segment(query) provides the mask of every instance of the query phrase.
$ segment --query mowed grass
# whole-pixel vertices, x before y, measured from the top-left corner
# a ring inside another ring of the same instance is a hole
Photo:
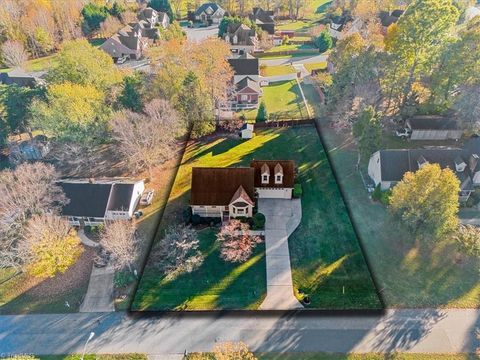
[[[263,76],[271,76],[284,75],[294,73],[296,72],[294,67],[290,65],[277,65],[275,66],[264,66],[260,68],[261,74]]]
[[[473,354],[431,354],[411,353],[381,354],[372,353],[362,354],[342,354],[320,353],[288,353],[284,354],[266,353],[256,354],[259,360],[295,360],[299,359],[304,360],[473,360],[478,358]]]
[[[315,70],[322,69],[322,70],[327,68],[327,62],[319,62],[315,63],[305,63],[304,66],[307,70],[309,72],[311,72],[313,70]]]
[[[56,61],[57,54],[52,54],[54,55],[51,55],[27,61],[23,66],[23,69],[28,72],[32,72],[48,70],[49,69],[56,64],[57,59]],[[11,68],[1,68],[0,72],[8,72],[12,70]]]
[[[303,50],[313,50],[317,48],[312,44],[300,44],[290,43],[292,44],[287,44],[276,46],[273,47],[266,51],[265,50],[265,54],[278,52],[287,51],[297,51],[301,52]]]
[[[366,255],[387,307],[400,308],[427,308],[434,307],[457,308],[479,308],[480,302],[479,261],[460,252],[453,241],[427,242],[415,238],[410,234],[397,222],[393,220],[384,206],[371,201],[363,185],[360,175],[355,169],[357,154],[352,139],[345,134],[340,134],[330,128],[328,119],[321,118],[322,134],[340,185],[343,190]],[[308,102],[318,107],[319,100],[312,86],[307,84],[304,89]]]
[[[266,107],[270,120],[281,119],[298,119],[307,118],[308,114],[302,99],[298,85],[294,79],[290,81],[286,81],[276,82],[262,88],[263,94],[260,100],[265,102]],[[255,120],[257,113],[257,109],[242,112],[247,120]]]
[[[192,142],[188,147],[176,178],[162,222],[164,227],[181,220],[181,213],[188,205],[192,166],[210,167],[248,166],[252,159],[294,159],[299,169],[299,180],[304,188],[302,224],[289,241],[295,289],[307,289],[312,299],[312,306],[331,309],[344,308],[381,308],[346,211],[315,128],[311,126],[305,127],[269,129],[258,131],[253,139],[246,141],[224,137]],[[139,286],[132,310],[160,310],[253,309],[258,308],[266,293],[264,248],[262,243],[248,262],[242,265],[229,265],[220,260],[215,243],[215,229],[201,231],[202,252],[206,255],[206,260],[200,269],[172,282],[165,281],[154,266],[154,250]],[[338,300],[338,281],[349,284],[347,300]]]

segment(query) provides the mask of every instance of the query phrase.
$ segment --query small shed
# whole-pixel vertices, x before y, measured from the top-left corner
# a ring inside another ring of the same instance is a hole
[[[457,121],[454,119],[442,116],[430,115],[423,115],[419,116],[415,116],[407,120],[407,126],[411,131],[411,140],[445,140],[452,139],[457,140],[461,138],[463,131],[458,125]]]
[[[253,138],[254,134],[254,125],[245,123],[240,130],[240,135],[242,139],[249,139]]]

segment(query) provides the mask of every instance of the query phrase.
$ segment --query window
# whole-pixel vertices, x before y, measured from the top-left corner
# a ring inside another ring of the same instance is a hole
[[[242,215],[246,213],[245,211],[246,210],[242,208],[238,208],[237,210],[236,208],[236,213],[240,215]]]
[[[247,101],[248,99],[248,95],[241,95],[241,101]]]
[[[264,174],[263,176],[262,174],[262,184],[268,184],[269,182],[269,176],[268,174]]]

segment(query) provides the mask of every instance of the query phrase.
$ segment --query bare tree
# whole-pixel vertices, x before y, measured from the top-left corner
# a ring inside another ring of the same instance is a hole
[[[191,226],[179,225],[167,229],[165,236],[155,251],[154,256],[157,265],[160,269],[168,278],[172,278],[184,272],[191,272],[198,268],[203,262],[204,257],[199,250],[199,242],[197,232]]]
[[[100,35],[105,38],[111,37],[114,34],[122,27],[122,23],[116,17],[112,16],[109,16],[101,23],[100,28]]]
[[[11,267],[17,267],[25,260],[18,258],[17,249],[18,242],[20,238],[22,230],[29,218],[36,214],[53,213],[57,212],[61,205],[68,202],[60,187],[55,182],[58,176],[53,166],[38,162],[31,164],[27,163],[19,165],[15,170],[5,170],[0,173],[0,254],[0,268]]]
[[[251,235],[249,225],[237,220],[230,220],[227,224],[223,225],[220,231],[217,235],[217,239],[220,243],[220,255],[223,260],[230,262],[245,262],[252,255],[253,249],[263,240],[258,236]]]
[[[93,176],[96,171],[98,172],[96,166],[100,157],[98,149],[90,145],[85,144],[68,142],[69,143],[62,143],[56,144],[48,153],[49,160],[54,160],[62,167],[68,169],[68,176],[76,176],[80,175],[85,176]]]
[[[144,107],[145,114],[139,114],[129,111],[124,111],[116,115],[111,123],[113,132],[114,139],[120,143],[120,150],[130,163],[138,170],[148,169],[150,175],[153,167],[164,162],[172,157],[175,151],[178,137],[185,127],[178,114],[168,101],[161,99],[154,99]]]
[[[59,273],[63,273],[76,262],[83,251],[80,239],[75,231],[70,225],[66,219],[53,215],[35,215],[28,221],[22,238],[19,242],[18,251],[19,258],[23,261],[22,265],[25,270],[32,275],[38,277],[52,277]]]
[[[132,272],[132,265],[136,256],[136,250],[138,242],[135,225],[132,221],[112,221],[114,222],[107,223],[101,237],[100,244],[106,251],[110,253],[114,264],[115,268],[120,269],[127,267]]]
[[[253,353],[249,350],[246,344],[242,342],[234,343],[236,342],[224,342],[216,345],[215,346],[212,351],[216,360],[257,360]]]
[[[18,41],[7,40],[6,42],[1,45],[1,50],[3,61],[7,66],[12,67],[17,67],[23,65],[28,59],[28,55],[24,48],[23,44]]]

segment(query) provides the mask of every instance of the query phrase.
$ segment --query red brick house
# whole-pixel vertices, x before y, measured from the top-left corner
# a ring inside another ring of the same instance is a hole
[[[247,76],[236,84],[236,91],[234,95],[234,99],[237,104],[258,104],[262,91],[258,83]]]

